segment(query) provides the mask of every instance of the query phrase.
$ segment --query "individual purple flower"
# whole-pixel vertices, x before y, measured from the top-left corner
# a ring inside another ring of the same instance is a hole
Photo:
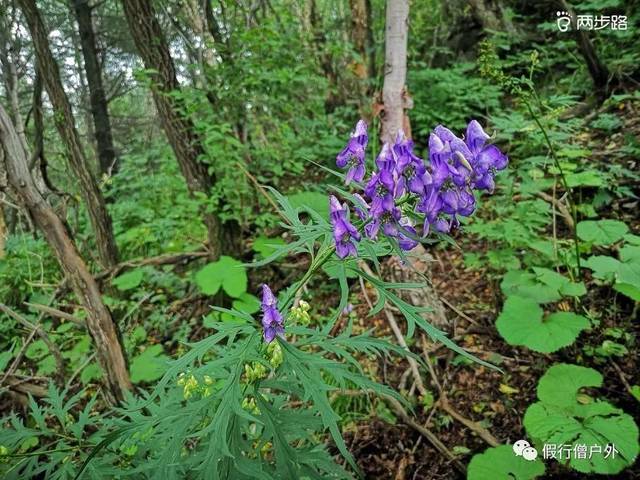
[[[336,165],[341,168],[349,167],[345,179],[345,184],[349,184],[353,180],[359,182],[363,180],[365,173],[365,150],[368,142],[367,125],[363,120],[359,120],[346,146],[336,157]]]
[[[357,251],[356,242],[360,240],[361,236],[355,227],[349,222],[349,213],[346,204],[341,204],[333,194],[330,198],[330,220],[333,227],[333,234],[336,247],[336,253],[340,258],[344,258],[350,255],[357,256]]]
[[[398,239],[398,243],[401,249],[405,251],[409,251],[416,247],[419,242],[417,239],[417,231],[411,223],[409,219],[403,216],[399,223]]]
[[[263,284],[262,289],[262,301],[261,306],[263,314],[262,319],[263,332],[264,340],[268,343],[272,342],[275,339],[276,335],[283,336],[284,334],[284,321],[282,316],[277,307],[277,300],[270,289],[267,284]]]
[[[396,162],[392,149],[386,142],[382,148],[375,162],[378,169],[378,174],[379,182],[391,193],[395,192],[396,178],[395,174]]]
[[[459,191],[458,200],[458,209],[456,213],[462,216],[469,216],[475,211],[476,203],[474,195],[470,189],[465,188]]]
[[[389,205],[381,204],[380,209],[375,210],[371,209],[371,216],[372,220],[365,227],[365,233],[368,238],[375,240],[381,227],[384,234],[391,237],[396,237],[398,234],[398,223],[401,217],[401,210],[392,203]]]
[[[451,179],[455,175],[459,175],[454,166],[450,164],[452,154],[449,143],[444,141],[435,132],[430,134],[429,145],[430,172],[433,186],[437,188],[441,187],[444,183]]]
[[[445,213],[452,215],[458,211],[459,207],[459,190],[454,187],[450,187],[443,190],[440,195],[442,201],[442,205],[441,210]]]
[[[425,214],[425,218],[423,228],[423,236],[428,235],[432,228],[441,233],[448,233],[451,227],[451,223],[443,210],[444,203],[440,191],[433,187],[429,187],[415,209],[418,211]]]
[[[467,126],[465,142],[473,156],[471,163],[473,167],[473,187],[478,189],[491,191],[495,188],[494,176],[497,171],[502,170],[508,166],[508,157],[501,152],[495,145],[487,145],[486,142],[490,138],[476,120],[472,120]]]
[[[466,130],[465,141],[468,147],[474,156],[478,154],[483,148],[486,142],[490,137],[483,129],[479,122],[476,120],[471,120],[468,125]]]
[[[404,195],[406,190],[418,195],[422,194],[426,185],[432,182],[431,176],[427,171],[424,161],[413,152],[413,142],[404,136],[404,132],[400,130],[393,147],[393,151],[396,157],[396,161],[397,183],[395,193],[396,198]]]
[[[430,156],[433,165],[437,170],[438,177],[440,184],[445,181],[441,179],[446,175],[452,182],[461,187],[467,185],[473,169],[471,163],[473,156],[465,142],[444,126],[438,125],[434,130],[430,138],[429,146],[430,150]]]

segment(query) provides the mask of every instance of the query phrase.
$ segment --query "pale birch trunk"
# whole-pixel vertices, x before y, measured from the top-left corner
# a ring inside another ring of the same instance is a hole
[[[407,66],[408,19],[409,11],[409,0],[387,0],[386,13],[385,42],[385,57],[383,95],[384,113],[382,123],[381,142],[393,142],[399,130],[405,128],[404,114],[405,104],[405,89]]]
[[[399,130],[402,129],[407,137],[411,139],[411,130],[409,120],[404,110],[411,107],[411,101],[406,88],[409,0],[387,0],[385,39],[385,72],[383,90],[384,114],[382,121],[381,141],[393,143]],[[421,283],[425,286],[421,289],[412,290],[410,300],[414,305],[428,307],[432,310],[423,316],[436,327],[444,327],[447,323],[444,307],[430,282],[429,265],[433,260],[421,244],[411,252],[411,268],[398,268],[393,259],[387,262],[389,276],[396,281]]]

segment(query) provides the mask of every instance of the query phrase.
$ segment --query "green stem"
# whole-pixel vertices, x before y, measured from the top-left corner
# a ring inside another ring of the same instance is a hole
[[[577,234],[577,211],[573,191],[567,182],[564,172],[556,154],[555,150],[545,128],[533,110],[529,101],[523,98],[523,100],[528,110],[534,121],[542,133],[555,166],[558,171],[564,188],[567,193],[567,199],[569,204],[574,225],[573,231],[572,231],[576,257],[577,273],[578,280],[581,280],[581,270],[580,255],[579,240]]]
[[[318,269],[322,267],[330,258],[335,251],[335,246],[330,246],[325,251],[318,255],[302,278],[298,283],[294,290],[290,293],[283,305],[284,305],[283,309],[286,310],[288,309],[295,296],[306,283]]]

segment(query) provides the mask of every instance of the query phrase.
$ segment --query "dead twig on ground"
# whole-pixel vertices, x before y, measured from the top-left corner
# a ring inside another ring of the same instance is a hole
[[[421,340],[424,358],[433,381],[439,394],[439,398],[436,405],[447,413],[453,418],[474,432],[488,444],[493,447],[500,445],[500,443],[486,428],[475,422],[465,417],[452,407],[445,391],[440,383],[430,359],[427,351],[425,338],[422,335]]]

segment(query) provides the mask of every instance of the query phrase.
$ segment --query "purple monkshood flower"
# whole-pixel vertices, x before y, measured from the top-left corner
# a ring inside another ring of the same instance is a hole
[[[425,195],[421,199],[416,208],[417,211],[425,214],[425,218],[423,228],[423,236],[427,236],[432,228],[441,233],[446,233],[450,231],[451,223],[443,211],[444,203],[439,190],[433,187],[431,187],[426,189]]]
[[[432,182],[431,176],[427,171],[424,161],[413,153],[413,143],[410,139],[406,139],[402,130],[399,130],[396,141],[393,147],[393,151],[396,157],[396,170],[398,179],[396,187],[395,196],[398,197],[402,196],[406,190],[419,195],[423,193],[425,186]]]
[[[395,173],[396,165],[396,160],[393,152],[389,145],[385,142],[375,162],[378,169],[378,175],[379,183],[385,187],[388,192],[392,193],[395,191],[396,179]]]
[[[333,234],[336,247],[336,253],[341,258],[347,257],[348,255],[357,256],[357,251],[356,242],[360,240],[361,236],[355,227],[349,222],[349,213],[346,204],[341,204],[333,194],[330,198],[330,220],[333,227]]]
[[[395,172],[395,160],[392,152],[388,144],[385,144],[376,160],[376,164],[380,170],[374,172],[364,188],[364,193],[368,196],[371,202],[369,214],[378,220],[385,212],[392,212],[395,207],[394,198],[394,194],[396,185]]]
[[[492,191],[495,185],[493,177],[496,171],[502,170],[508,166],[508,157],[501,152],[495,145],[486,145],[487,140],[490,138],[476,120],[472,120],[467,126],[465,142],[473,156],[471,162],[474,172],[473,188]]]
[[[336,163],[338,167],[343,168],[349,166],[345,179],[345,184],[349,184],[353,180],[359,182],[363,180],[365,173],[365,150],[368,142],[367,125],[363,120],[359,120],[346,146],[336,157]]]
[[[372,220],[365,227],[365,233],[368,238],[373,239],[377,238],[378,233],[381,227],[385,235],[392,237],[398,237],[398,222],[401,217],[401,211],[393,203],[393,199],[391,199],[391,203],[384,202],[380,203],[380,208],[370,210]]]
[[[438,125],[434,130],[430,138],[430,155],[432,155],[432,147],[436,162],[433,168],[438,168],[439,180],[445,174],[457,185],[461,187],[466,185],[473,169],[471,165],[472,155],[465,142],[444,126]],[[432,156],[432,163],[434,159]]]
[[[429,138],[429,150],[430,168],[433,187],[440,188],[446,182],[451,179],[455,175],[459,173],[451,163],[451,151],[449,142],[444,142],[440,136],[433,132]]]
[[[272,342],[275,339],[276,335],[283,336],[284,334],[284,321],[282,316],[277,307],[277,300],[270,289],[267,284],[263,284],[262,289],[262,293],[263,293],[261,306],[263,314],[262,320],[262,324],[264,331],[264,340],[268,343]]]
[[[405,251],[410,251],[418,245],[417,235],[417,231],[413,226],[408,218],[404,217],[399,221],[398,242],[401,249]]]

